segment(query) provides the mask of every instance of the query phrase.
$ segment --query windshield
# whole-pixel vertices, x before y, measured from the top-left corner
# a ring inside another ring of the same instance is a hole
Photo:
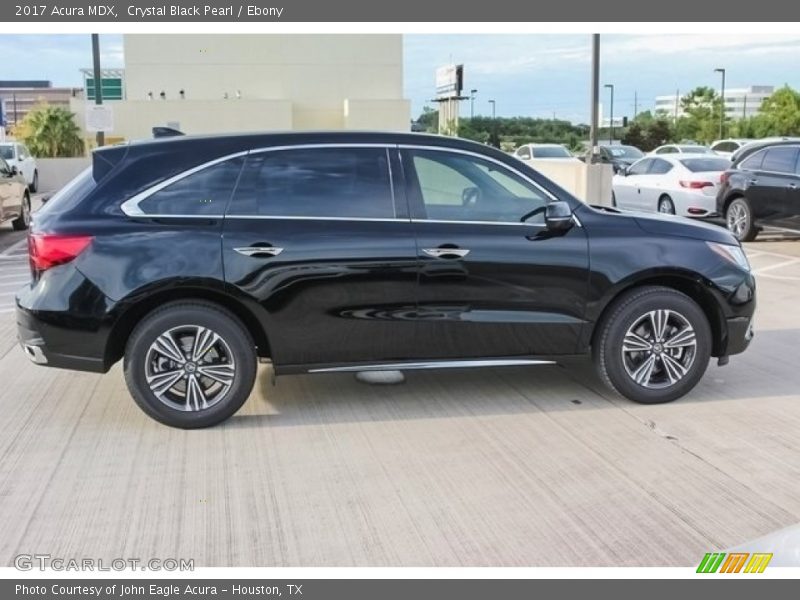
[[[0,158],[7,160],[13,160],[14,157],[13,152],[13,147],[10,145],[0,145]]]
[[[723,158],[695,158],[691,159],[684,159],[680,161],[690,172],[695,172],[724,171],[729,168],[731,164],[730,160]]]
[[[711,152],[710,148],[703,146],[698,145],[692,146],[687,146],[684,145],[680,146],[681,152],[686,153],[709,153]]]
[[[614,158],[627,158],[634,159],[643,157],[644,153],[634,146],[614,146],[612,147],[608,147],[608,151]]]
[[[546,146],[542,147],[532,147],[532,153],[534,158],[569,158],[572,156],[566,148],[558,146]]]

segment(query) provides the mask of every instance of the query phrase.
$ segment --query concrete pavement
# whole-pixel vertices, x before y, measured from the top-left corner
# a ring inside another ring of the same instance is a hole
[[[757,334],[750,350],[722,368],[712,365],[694,393],[672,404],[645,407],[613,396],[596,380],[590,365],[408,373],[405,385],[365,386],[346,374],[283,377],[272,387],[270,369],[262,366],[255,392],[240,413],[221,427],[199,431],[172,430],[145,417],[127,394],[119,365],[104,376],[46,369],[30,364],[14,343],[13,315],[0,313],[0,557],[0,564],[9,566],[17,553],[38,553],[70,557],[194,557],[197,566],[485,566],[695,566],[706,552],[728,548],[800,522],[800,365],[797,351],[800,329],[800,242],[766,241],[747,245],[759,283]]]

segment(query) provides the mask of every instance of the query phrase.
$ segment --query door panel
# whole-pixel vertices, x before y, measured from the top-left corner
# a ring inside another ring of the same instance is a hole
[[[447,151],[403,150],[403,162],[417,241],[417,254],[420,266],[416,339],[423,358],[437,359],[574,354],[583,325],[584,300],[588,283],[588,253],[586,233],[579,226],[555,235],[544,228],[542,213],[549,198],[546,193],[512,171],[478,157],[461,155]]]
[[[278,151],[249,156],[224,224],[223,255],[226,282],[260,309],[277,373],[297,366],[403,360],[415,356],[414,317],[417,271],[416,248],[404,198],[389,186],[390,156],[385,148],[333,148],[328,147]]]

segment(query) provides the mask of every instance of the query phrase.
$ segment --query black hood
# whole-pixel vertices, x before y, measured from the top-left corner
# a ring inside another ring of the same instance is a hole
[[[648,233],[663,236],[671,236],[696,239],[732,245],[740,245],[735,237],[727,230],[719,226],[693,220],[688,218],[657,214],[649,215],[635,214],[634,219],[641,229]]]

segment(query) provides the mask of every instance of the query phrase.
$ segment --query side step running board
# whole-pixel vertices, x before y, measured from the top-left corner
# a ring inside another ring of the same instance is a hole
[[[387,363],[310,369],[309,373],[351,372],[374,371],[403,370],[413,370],[461,368],[540,365],[553,365],[556,361],[533,359],[477,359],[475,360],[462,360],[440,361]]]

